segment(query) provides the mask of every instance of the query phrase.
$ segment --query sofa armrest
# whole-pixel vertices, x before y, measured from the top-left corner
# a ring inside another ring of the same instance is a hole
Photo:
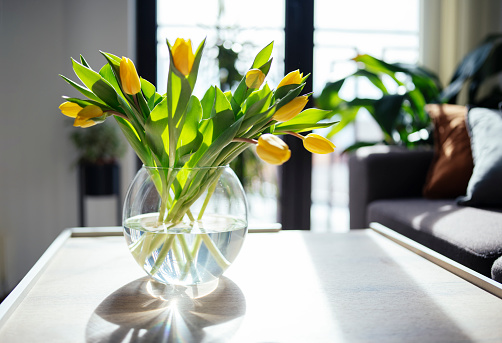
[[[368,204],[374,200],[381,199],[416,197],[421,196],[426,177],[433,155],[433,150],[418,149],[410,150],[402,147],[390,146],[373,146],[359,149],[349,157],[349,199],[350,229],[363,228],[368,227],[366,212]]]

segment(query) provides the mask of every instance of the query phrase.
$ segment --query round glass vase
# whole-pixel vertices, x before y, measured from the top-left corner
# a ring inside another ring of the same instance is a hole
[[[247,232],[247,202],[243,188],[238,178],[229,166],[193,168],[156,168],[143,166],[137,173],[130,186],[124,202],[123,215],[123,225],[124,235],[130,251],[136,261],[153,279],[164,284],[187,286],[209,284],[216,288],[219,278],[235,259],[240,250]]]

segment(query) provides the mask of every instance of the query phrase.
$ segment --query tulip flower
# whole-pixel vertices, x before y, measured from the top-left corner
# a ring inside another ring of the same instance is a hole
[[[303,142],[305,149],[313,153],[320,154],[327,154],[333,152],[336,146],[329,140],[324,137],[314,133],[311,133],[304,137]]]
[[[259,69],[251,69],[246,73],[246,77],[245,82],[248,88],[259,88],[262,84],[263,83],[265,78],[265,74]]]
[[[66,115],[72,117],[74,113],[75,115],[75,120],[73,126],[86,128],[95,125],[96,123],[92,118],[103,116],[103,112],[100,107],[94,105],[90,105],[83,108],[77,113],[75,113],[75,110],[69,111],[67,103],[63,103],[60,107],[61,111]]]
[[[301,112],[306,105],[308,101],[308,96],[298,96],[285,105],[279,108],[274,115],[273,119],[279,122],[285,122],[293,118]]]
[[[281,81],[277,87],[277,88],[281,88],[280,87],[292,84],[300,84],[303,77],[303,73],[300,73],[300,71],[298,69],[287,74]]]
[[[272,164],[276,165],[280,165],[288,161],[291,155],[291,151],[286,143],[276,136],[272,134],[264,134],[259,137],[258,142],[256,146],[256,151],[259,157],[266,162]]]
[[[194,55],[192,49],[191,41],[189,38],[186,42],[183,38],[177,38],[173,46],[171,51],[174,65],[179,72],[186,76],[190,74],[194,61]]]
[[[62,113],[63,114],[67,116],[72,118],[76,118],[78,114],[82,109],[82,107],[75,103],[69,102],[63,102],[59,107]]]
[[[120,78],[123,90],[126,94],[133,95],[137,94],[141,91],[141,87],[140,80],[133,62],[127,57],[122,57],[120,64]]]

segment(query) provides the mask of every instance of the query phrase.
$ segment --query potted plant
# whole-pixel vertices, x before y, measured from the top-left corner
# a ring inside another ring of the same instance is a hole
[[[80,128],[71,134],[71,138],[79,153],[78,163],[79,167],[79,178],[82,194],[95,196],[118,194],[119,184],[119,174],[120,170],[118,160],[125,153],[125,146],[115,127],[109,123],[105,123],[82,130]]]
[[[355,120],[360,110],[364,108],[370,113],[382,130],[384,140],[380,142],[357,142],[345,150],[349,151],[362,147],[381,143],[389,145],[402,145],[408,147],[423,144],[430,144],[429,135],[424,130],[430,131],[430,120],[424,108],[425,104],[438,101],[441,88],[437,76],[433,73],[415,65],[396,63],[388,63],[369,55],[359,55],[352,59],[357,65],[357,70],[352,74],[335,82],[327,83],[321,94],[316,100],[318,107],[333,110],[332,114],[340,119],[340,123],[332,128],[328,135],[328,139]],[[365,78],[376,88],[381,91],[381,98],[361,98],[357,97],[351,100],[342,99],[340,92],[346,81],[355,78]]]

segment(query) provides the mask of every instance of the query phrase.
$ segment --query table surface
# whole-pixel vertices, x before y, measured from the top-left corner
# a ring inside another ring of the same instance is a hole
[[[240,255],[221,280],[217,289],[209,295],[198,299],[170,296],[166,298],[144,273],[129,254],[123,237],[83,237],[67,239],[50,261],[42,274],[0,328],[0,342],[247,342],[502,342],[502,300],[445,270],[371,230],[361,230],[338,234],[304,232],[254,233],[248,235]]]

